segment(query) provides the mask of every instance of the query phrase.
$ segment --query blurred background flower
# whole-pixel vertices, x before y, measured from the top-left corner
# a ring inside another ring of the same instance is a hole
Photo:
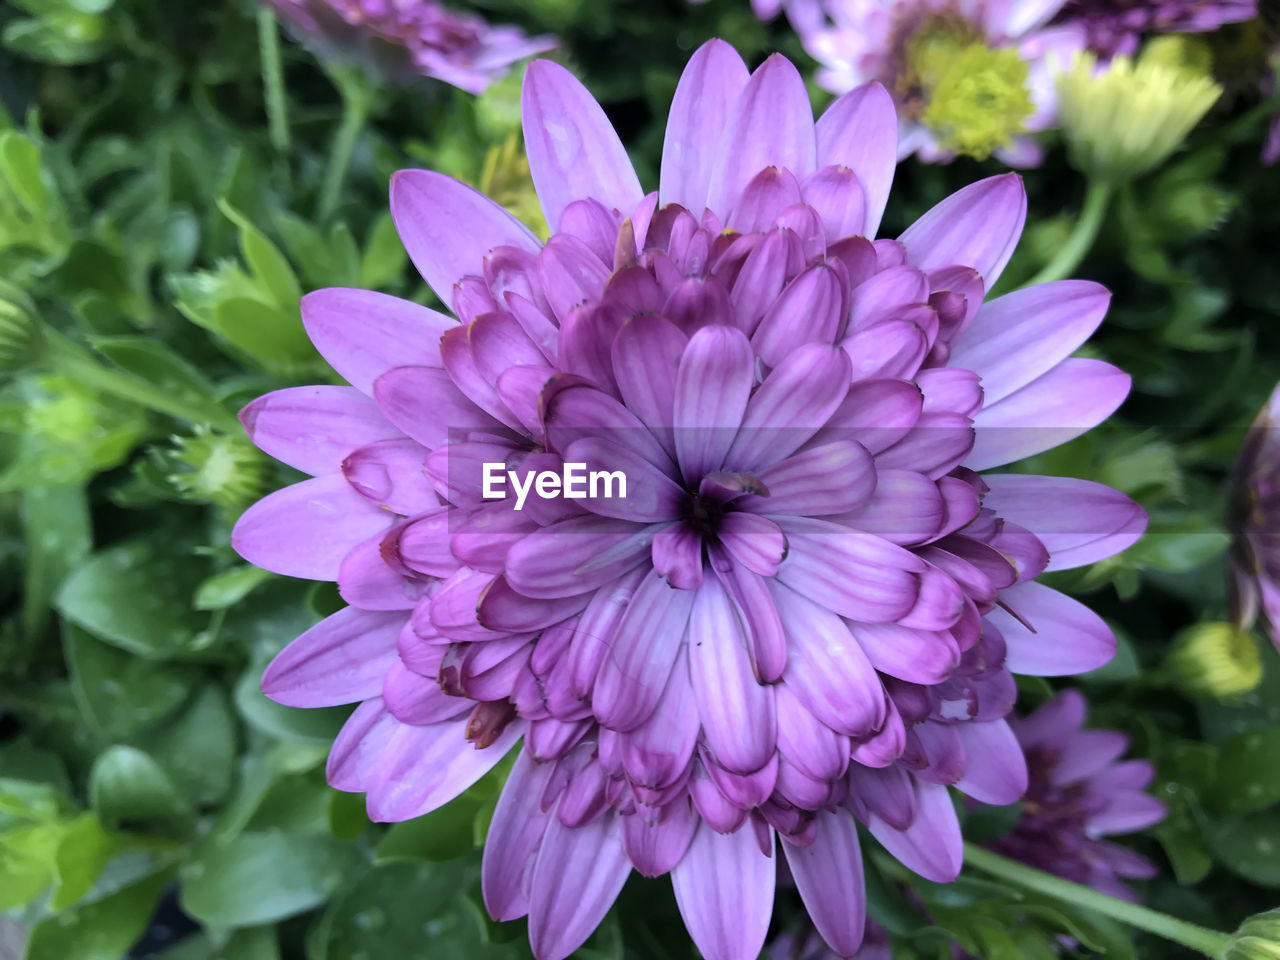
[[[530,37],[517,27],[491,24],[478,14],[454,10],[434,0],[264,0],[302,41],[314,46],[322,57],[354,60],[393,82],[404,83],[418,75],[438,79],[472,93],[480,93],[518,61],[553,48],[556,40],[548,36]]]

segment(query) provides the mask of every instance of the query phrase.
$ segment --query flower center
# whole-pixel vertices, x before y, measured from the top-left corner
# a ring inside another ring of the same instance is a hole
[[[1035,110],[1028,88],[1028,67],[1014,48],[991,48],[973,24],[954,14],[942,13],[929,17],[904,45],[904,70],[898,86],[907,104],[947,150],[983,159],[1009,142],[1012,137],[1025,129],[1025,123]]]

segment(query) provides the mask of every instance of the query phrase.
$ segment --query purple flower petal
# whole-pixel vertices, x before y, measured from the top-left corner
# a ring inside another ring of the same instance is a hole
[[[762,855],[752,829],[746,826],[726,835],[718,834],[705,823],[700,825],[685,856],[671,873],[677,903],[691,937],[706,960],[755,960],[763,947],[771,916],[775,885],[776,865],[772,858]]]
[[[910,827],[903,830],[894,829],[878,816],[872,815],[867,826],[877,840],[901,863],[924,878],[941,883],[949,883],[959,875],[963,859],[963,841],[956,812],[947,787],[917,779],[915,789],[915,816]]]
[[[435,449],[460,436],[462,432],[475,430],[502,431],[502,425],[482,411],[454,385],[447,372],[437,367],[404,366],[392,369],[378,378],[373,387],[373,395],[382,414],[406,435],[429,449]]]
[[[906,615],[915,605],[919,595],[917,575],[926,569],[924,562],[907,551],[878,537],[821,520],[795,517],[777,518],[788,539],[789,553],[779,569],[778,580],[828,610],[845,617],[866,622],[892,622]]]
[[[1102,321],[1110,302],[1110,292],[1099,284],[1087,281],[1064,280],[1015,291],[984,304],[978,312],[971,326],[953,343],[949,362],[952,366],[972,370],[980,376],[987,406],[991,405],[1050,371],[1085,342]]]
[[[755,360],[747,338],[740,330],[728,327],[704,327],[692,337],[681,359],[676,377],[674,414],[675,444],[678,460],[686,481],[695,482],[708,472],[719,470],[733,442],[747,405],[753,383]]]
[[[515,544],[506,556],[505,571],[508,583],[519,593],[531,598],[551,598],[577,595],[615,582],[649,554],[652,534],[630,522],[595,516],[573,518],[538,529]]]
[[[948,678],[960,661],[960,650],[954,639],[947,632],[913,629],[894,623],[877,624],[856,623],[850,625],[851,632],[873,665],[879,671],[909,682],[930,685],[940,683]]]
[[[661,577],[654,575],[644,581],[637,591],[619,627],[611,648],[601,666],[594,689],[593,704],[596,717],[604,726],[623,731],[634,729],[651,715],[661,696],[684,638],[694,598],[693,592],[671,588]]]
[[[412,302],[372,291],[347,288],[329,288],[312,292],[302,298],[300,305],[303,324],[310,339],[327,362],[349,383],[366,395],[372,395],[372,383],[389,369],[406,364],[439,365],[438,339],[445,331],[458,325],[453,319]]]
[[[752,395],[741,420],[741,426],[724,460],[731,469],[753,471],[774,463],[797,450],[824,426],[843,400],[850,375],[850,363],[844,352],[828,344],[810,343],[789,353]]]
[[[548,60],[531,62],[525,73],[522,95],[522,114],[525,145],[531,174],[547,223],[558,228],[563,211],[573,201],[588,198],[598,200],[606,209],[629,213],[644,195],[624,147],[602,109],[583,85],[565,68]]]
[[[804,180],[802,187],[803,201],[821,217],[822,229],[828,244],[863,233],[867,219],[867,202],[866,193],[854,172],[844,165],[822,166]]]
[[[707,578],[697,591],[690,618],[688,655],[690,675],[706,740],[718,763],[729,771],[745,775],[760,769],[776,750],[777,722],[772,689],[756,682],[747,650],[748,642],[724,589],[716,578]]]
[[[1047,570],[1067,569],[1087,565],[1120,553],[1136,542],[1147,526],[1147,512],[1124,494],[1098,483],[1079,479],[1022,475],[989,475],[982,478],[990,489],[983,502],[1000,516],[1031,530],[1051,555]]]
[[[399,725],[383,747],[367,789],[368,816],[375,822],[395,822],[425,815],[452,800],[482,777],[501,760],[524,732],[524,722],[518,719],[510,722],[492,744],[479,749],[464,737],[465,723],[451,721],[425,726]]]
[[[624,885],[632,868],[620,840],[617,816],[608,814],[580,827],[566,828],[557,817],[550,820],[534,866],[529,895],[529,934],[531,947],[537,960],[563,960],[581,946],[603,919]]]
[[[842,620],[829,610],[772,581],[769,588],[787,632],[790,655],[784,677],[789,689],[822,723],[839,733],[860,737],[877,728],[883,722],[885,706],[883,690],[877,674]]]
[[[312,476],[338,472],[346,455],[368,443],[400,437],[400,432],[382,416],[376,405],[355,388],[336,386],[306,386],[277,390],[259,397],[241,410],[239,417],[251,440],[268,455]]]
[[[351,486],[374,505],[403,516],[411,516],[431,510],[440,504],[425,470],[428,451],[416,442],[406,438],[375,442],[351,452],[341,464],[343,475]]]
[[[838,327],[846,313],[845,292],[841,278],[831,266],[819,263],[804,271],[787,286],[765,315],[752,337],[752,345],[758,355],[770,366],[777,367],[794,351],[805,344],[834,342]]]
[[[837,733],[823,724],[809,711],[785,683],[774,684],[778,726],[778,750],[782,757],[806,775],[821,780],[833,780],[844,773],[849,764],[850,747],[848,738]]]
[[[678,204],[698,215],[706,208],[712,168],[719,156],[717,148],[725,133],[725,118],[729,116],[749,78],[749,72],[734,48],[720,39],[712,39],[701,46],[690,59],[683,72],[670,108],[663,147],[659,197],[661,205]]]
[[[1001,602],[1017,613],[1019,621],[1002,609],[991,610],[986,619],[999,630],[1007,646],[1006,666],[1015,673],[1043,676],[1061,676],[1087,672],[1105,665],[1115,653],[1116,645],[1114,634],[1098,615],[1078,601],[1050,588],[1034,582],[1026,582],[1000,592]],[[1036,632],[1030,632],[1020,620],[1025,620]]]
[[[375,697],[360,704],[347,719],[331,747],[326,766],[326,781],[336,789],[346,792],[361,792],[366,789],[384,747],[399,723],[385,708],[380,697]]]
[[[971,266],[981,275],[988,290],[993,287],[1007,263],[1021,234],[1026,214],[1026,194],[1020,177],[1015,174],[1005,174],[982,180],[963,188],[937,204],[904,232],[898,239],[907,249],[908,262],[926,271],[955,266]]]
[[[343,558],[357,545],[390,526],[393,518],[391,514],[372,505],[355,491],[339,473],[304,481],[274,492],[253,505],[241,516],[232,533],[231,546],[248,562],[276,573],[306,579],[336,581]]]
[[[784,842],[782,848],[808,914],[822,938],[840,956],[852,956],[862,942],[865,923],[865,893],[863,868],[856,823],[852,815],[845,810],[829,811],[818,811],[816,822],[816,833],[811,843],[803,847]]]
[[[464,276],[480,274],[485,257],[497,247],[508,246],[536,253],[541,245],[532,232],[496,203],[471,187],[443,174],[422,170],[402,170],[392,176],[390,190],[391,212],[399,236],[415,267],[443,303],[452,304],[454,287]]]
[[[348,604],[365,610],[388,611],[408,611],[415,607],[422,593],[422,584],[409,579],[399,570],[393,567],[381,553],[386,535],[379,533],[353,549],[344,559],[339,569],[337,582],[340,595]]]
[[[784,57],[774,53],[751,76],[727,119],[727,126],[710,180],[707,206],[718,212],[731,210],[747,184],[762,170],[770,166],[785,168],[801,179],[815,169],[816,146],[811,106],[803,80],[794,66]]]
[[[672,454],[675,450],[672,430],[677,368],[689,340],[676,326],[659,315],[643,314],[629,319],[620,329],[612,345],[612,365],[619,392],[625,405],[657,436]]]
[[[980,470],[1007,464],[1058,446],[1075,438],[1103,421],[1117,409],[1128,395],[1131,384],[1130,376],[1109,363],[1093,359],[1069,358],[1028,385],[980,412],[974,419],[976,435],[973,449],[963,464],[971,469]]]
[[[620,817],[623,846],[636,870],[646,877],[658,877],[672,870],[686,854],[699,823],[687,800],[682,797],[664,809],[664,818],[652,824],[642,814]]]
[[[551,816],[542,810],[540,801],[554,764],[536,762],[526,752],[520,751],[497,801],[484,846],[482,868],[482,889],[485,906],[494,919],[504,923],[528,914],[530,885],[537,852]]]
[[[395,641],[405,617],[397,612],[372,612],[346,607],[307,630],[275,657],[265,671],[262,681],[262,691],[277,703],[298,707],[326,707],[356,702],[379,696],[384,674],[397,659]]]
[[[1056,786],[1068,786],[1083,781],[1100,772],[1124,754],[1128,747],[1128,737],[1120,731],[1110,730],[1080,730],[1058,742],[1058,757],[1050,773],[1050,782]]]
[[[966,774],[955,784],[960,791],[982,803],[1003,805],[1015,802],[1026,793],[1028,777],[1026,760],[1017,739],[1004,720],[989,722],[973,722],[957,724],[955,728],[963,743],[967,757]]]
[[[827,108],[816,123],[817,163],[821,166],[837,164],[853,170],[866,195],[866,214],[863,226],[858,232],[874,238],[884,212],[897,163],[898,117],[892,98],[880,83],[868,83],[843,95]]]
[[[474,704],[467,699],[448,695],[435,680],[420,676],[398,662],[389,667],[383,680],[382,689],[383,702],[389,713],[402,723],[420,726],[456,719],[474,709]]]

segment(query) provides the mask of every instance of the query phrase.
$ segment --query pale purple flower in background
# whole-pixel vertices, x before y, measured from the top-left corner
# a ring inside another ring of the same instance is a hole
[[[480,93],[519,60],[553,49],[556,40],[548,36],[530,37],[514,25],[490,25],[477,14],[454,11],[433,0],[261,0],[273,9],[301,40],[316,47],[321,56],[358,60],[390,81],[402,83],[419,76],[435,78],[472,93]]]
[[[1257,0],[1066,0],[1056,22],[1077,24],[1085,30],[1088,47],[1102,56],[1131,55],[1136,52],[1141,37],[1148,34],[1209,32],[1225,24],[1247,20],[1257,16],[1258,7]]]
[[[914,51],[928,53],[936,43],[982,43],[993,49],[1013,49],[1026,66],[1026,88],[1032,104],[1029,115],[995,152],[1000,159],[1014,167],[1037,166],[1044,155],[1033,134],[1052,128],[1056,119],[1053,75],[1070,65],[1076,53],[1085,47],[1085,33],[1078,24],[1050,25],[1065,0],[823,0],[828,19],[822,28],[801,34],[806,49],[821,64],[816,82],[833,93],[843,93],[869,81],[878,81],[894,94],[900,121],[899,157],[914,155],[927,162],[947,161],[954,155],[921,118],[934,92],[921,85]]]
[[[1248,629],[1262,616],[1264,626],[1276,647],[1280,650],[1280,389],[1278,385],[1248,431],[1237,458],[1232,479],[1233,497],[1230,525],[1234,540],[1231,562],[1231,594],[1233,619],[1239,628]]]
[[[1156,772],[1148,760],[1121,760],[1128,747],[1128,737],[1116,730],[1083,728],[1088,702],[1078,690],[1065,690],[1024,718],[1012,717],[1009,721],[1026,755],[1030,780],[1021,817],[1012,831],[988,846],[995,852],[1130,902],[1138,899],[1123,880],[1155,876],[1156,866],[1138,853],[1102,838],[1142,830],[1159,823],[1168,812],[1164,804],[1146,791]]]
[[[1056,676],[1093,669],[1111,658],[1115,639],[1103,621],[1078,601],[1032,581],[1042,571],[1085,565],[1127,548],[1146,526],[1143,510],[1120,493],[1080,479],[976,474],[1069,441],[1108,417],[1129,391],[1129,377],[1104,361],[1070,357],[1103,319],[1110,295],[1095,283],[1063,280],[982,302],[1018,243],[1027,203],[1016,175],[982,180],[943,200],[898,238],[874,240],[896,167],[896,116],[890,96],[876,84],[846,94],[815,123],[802,78],[776,54],[751,74],[731,46],[712,40],[690,59],[670,108],[658,191],[646,195],[606,114],[564,67],[536,60],[525,74],[522,111],[529,166],[552,237],[544,244],[486,196],[440,173],[403,170],[391,182],[392,216],[415,266],[458,318],[362,289],[324,289],[303,298],[303,321],[318,350],[351,385],[283,389],[250,403],[241,418],[261,449],[314,477],[266,497],[240,518],[232,543],[247,560],[284,575],[334,581],[349,605],[293,641],[267,669],[262,689],[284,705],[318,707],[359,702],[329,756],[329,783],[366,794],[373,820],[405,820],[434,810],[470,786],[524,739],[486,837],[483,867],[484,902],[497,920],[528,916],[531,945],[539,960],[563,959],[591,935],[632,871],[670,877],[691,937],[710,960],[752,960],[765,943],[780,849],[819,932],[838,953],[853,954],[864,935],[863,875],[856,820],[908,868],[939,882],[958,875],[963,846],[949,785],[982,802],[1013,803],[1027,785],[1024,757],[1005,719],[1016,695],[1011,671]],[[626,473],[629,496],[564,499],[549,489],[525,503],[482,497],[482,464],[503,463],[523,477],[561,470],[565,461]]]

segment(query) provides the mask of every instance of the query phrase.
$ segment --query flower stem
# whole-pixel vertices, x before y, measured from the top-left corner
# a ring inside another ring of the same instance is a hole
[[[287,103],[284,90],[283,72],[277,22],[270,8],[262,5],[257,12],[258,28],[258,37],[265,105],[268,120],[270,139],[273,146],[279,153],[287,153],[290,147],[290,134]]]
[[[1231,939],[1229,935],[1181,920],[1137,904],[1133,904],[1002,857],[966,841],[965,848],[965,863],[1009,882],[1068,903],[1088,909],[1214,958],[1219,958]]]
[[[371,104],[371,94],[366,83],[360,75],[338,67],[331,75],[341,95],[343,107],[342,119],[332,145],[318,204],[317,214],[320,221],[328,221],[336,210],[341,192],[358,138],[367,121]]]
[[[212,401],[207,405],[190,402],[131,374],[109,368],[96,360],[84,349],[55,331],[45,329],[43,333],[46,349],[45,358],[55,370],[85,386],[136,404],[158,413],[195,424],[208,424],[228,432],[239,432],[241,428],[236,418],[224,408]]]
[[[1104,220],[1113,191],[1113,186],[1108,180],[1096,179],[1089,182],[1082,211],[1071,235],[1052,261],[1024,285],[1029,286],[1066,278],[1071,274],[1091,249]]]

